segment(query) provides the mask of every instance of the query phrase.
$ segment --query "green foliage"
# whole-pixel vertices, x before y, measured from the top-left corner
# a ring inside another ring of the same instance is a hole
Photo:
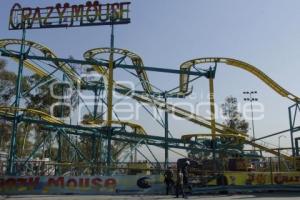
[[[238,110],[238,105],[237,98],[236,98],[232,96],[229,96],[225,98],[225,103],[222,104],[222,108],[223,114],[225,118],[224,124],[228,127],[235,130],[245,133],[247,133],[249,128],[249,124],[245,119],[244,120],[242,115]]]
[[[222,108],[223,114],[225,118],[224,125],[225,125],[229,128],[243,133],[247,133],[249,128],[249,123],[244,119],[242,115],[238,110],[238,105],[237,98],[236,98],[232,96],[229,96],[225,98],[225,102],[222,104]],[[238,138],[232,137],[226,137],[222,138],[221,143],[224,147],[226,149],[234,149],[238,152],[242,152],[243,148],[244,150],[244,145],[242,141]],[[221,157],[227,157],[232,155],[229,151],[224,151],[221,155]],[[226,130],[225,128],[225,132],[226,134]]]
[[[16,81],[17,77],[15,73],[7,71],[5,68],[6,67],[6,63],[4,61],[0,61],[0,105],[3,106],[8,106],[12,97],[15,95],[15,89]]]
[[[0,60],[0,106],[6,106],[4,107],[12,106],[13,103],[15,98],[17,77],[16,73],[7,70],[7,64],[4,60]],[[8,151],[11,134],[12,126],[11,122],[6,121],[1,119],[0,124],[0,149],[7,152]],[[21,124],[18,131],[17,143],[18,147],[17,154],[19,157],[23,152],[23,151],[30,148],[31,144],[29,140],[28,134],[29,130],[28,129],[28,125]],[[28,89],[29,85],[27,79],[29,77],[22,77],[21,81],[22,89],[21,87],[21,92],[23,92]]]
[[[8,123],[8,122],[4,120],[0,120],[0,150],[2,151],[6,151],[8,150],[9,140],[10,142],[11,130],[11,123]]]
[[[5,60],[0,60],[0,70],[3,70],[5,68],[6,64]]]
[[[38,145],[42,140],[47,142],[37,151],[33,158],[39,157],[40,158],[48,157],[52,160],[56,160],[58,156],[58,145],[56,132],[45,129],[44,125],[19,123],[17,137],[17,157],[22,159],[28,156]],[[50,85],[55,81],[44,77],[43,78],[35,74],[34,75],[22,77],[21,89],[22,97],[20,107],[33,109],[50,114],[50,107],[61,100],[54,97],[50,94]],[[78,163],[82,161],[79,157],[74,148],[69,144],[68,140],[70,140],[85,156],[89,161],[93,160],[97,162],[105,162],[106,158],[103,158],[103,146],[104,141],[100,139],[96,139],[92,137],[76,137],[68,134],[68,139],[61,137],[61,162],[73,163],[76,159]],[[0,106],[5,106],[10,107],[15,100],[17,73],[6,70],[6,62],[0,59]],[[5,120],[0,120],[0,150],[8,151],[10,143],[12,127],[12,122]],[[68,107],[63,107],[57,106],[54,110],[54,117],[68,117],[71,111]],[[124,144],[120,144],[119,142],[112,142],[112,150],[113,160],[117,160],[117,153]],[[62,95],[68,86],[58,84],[54,84],[53,92],[57,95]],[[74,107],[79,103],[73,100],[77,98],[77,93],[73,93],[70,99],[65,99]],[[94,141],[95,149],[92,148]]]
[[[79,146],[82,152],[86,155],[88,159],[93,160],[95,160],[95,162],[104,162],[106,161],[106,157],[103,156],[103,152],[102,152],[104,147],[103,146],[106,140],[105,140],[98,138],[96,139],[92,137],[88,137],[82,136],[80,138],[80,144]],[[116,161],[117,161],[118,157],[118,152],[121,147],[124,146],[124,143],[116,141],[112,141],[112,145],[111,149],[112,153],[112,159]],[[94,116],[91,114],[87,114],[83,116],[83,119],[86,121],[91,121],[95,120]],[[95,154],[94,152],[95,157],[94,158],[92,157],[93,153],[93,143],[94,141],[95,149]],[[129,146],[127,145],[123,150],[125,151]],[[100,113],[98,113],[97,116],[100,116]]]
[[[238,103],[236,98],[232,96],[225,97],[225,101],[222,105],[223,114],[225,118],[224,125],[229,128],[240,132],[247,133],[249,128],[249,123],[244,119],[242,115],[238,110]],[[231,156],[237,156],[238,152],[242,152],[244,145],[240,138],[234,137],[223,137],[216,139],[216,148],[221,149],[222,153],[219,154],[220,158],[225,158]],[[204,160],[208,158],[211,154],[205,151],[201,152],[194,152],[189,152],[189,157],[196,160]],[[198,140],[199,145],[193,147],[205,150],[210,149],[211,151],[212,146],[211,139],[207,140],[201,139],[203,140]],[[225,132],[226,134],[226,127]]]

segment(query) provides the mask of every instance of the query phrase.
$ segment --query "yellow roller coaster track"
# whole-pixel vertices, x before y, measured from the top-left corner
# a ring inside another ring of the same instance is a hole
[[[144,65],[142,60],[141,57],[134,53],[128,50],[124,49],[114,48],[113,51],[114,54],[118,54],[129,58],[133,64],[136,68],[136,73],[139,79],[144,90],[145,91],[149,93],[152,92],[152,88],[150,83],[146,72],[143,68]],[[97,55],[105,54],[109,54],[112,50],[109,48],[96,48],[86,51],[83,56],[87,60],[91,60],[89,59],[96,60]],[[106,74],[106,69],[100,66],[93,66],[97,72],[101,73],[102,75]]]
[[[147,97],[139,95],[134,94],[130,96],[136,100],[140,102],[142,102],[159,107],[162,109],[179,117],[181,117],[196,124],[203,126],[209,129],[211,129],[211,125],[210,120],[205,119],[205,118],[190,112],[178,107],[171,105],[159,100],[155,100],[153,101],[151,100]],[[245,143],[272,154],[274,155],[278,155],[278,151],[276,151],[268,147],[264,144],[258,144],[257,142],[253,142],[246,134],[229,128],[221,124],[217,123],[216,124],[216,132],[224,134],[232,134],[237,136],[235,137],[245,137]],[[286,155],[281,153],[282,157],[286,159],[292,159],[292,158]]]
[[[37,117],[46,121],[47,122],[54,124],[64,124],[64,122],[53,116],[41,111],[33,109],[23,108],[8,107],[4,106],[0,106],[0,115],[3,115],[12,117],[14,116],[14,112],[17,111],[21,112],[22,115],[31,116]],[[113,121],[112,123],[116,125],[124,126],[126,127],[127,126],[134,130],[137,134],[139,134],[146,135],[146,131],[143,128],[143,127],[138,124],[132,123],[133,122],[119,121]],[[97,121],[91,120],[82,121],[83,124],[89,125],[98,126],[103,124],[105,126],[106,121],[104,120],[95,120]]]
[[[53,63],[58,67],[59,67],[61,71],[65,73],[74,83],[80,84],[84,81],[72,70],[70,65],[63,63]],[[52,116],[40,111],[32,109],[25,109],[19,108],[18,111],[29,113],[32,115],[39,116],[44,120],[48,122],[55,123],[63,123],[63,122]],[[25,41],[25,45],[40,52],[46,57],[57,58],[57,57],[51,50],[44,46],[35,42],[29,41]],[[38,66],[25,59],[24,64],[27,68],[41,77],[46,77],[49,73],[45,71]],[[143,65],[141,58],[135,54],[126,50],[119,49],[115,49],[114,53],[117,53],[128,56],[136,66],[140,64]],[[146,134],[145,130],[139,125],[131,122],[119,121],[113,121],[112,123],[117,125],[121,125],[130,127],[135,130],[139,134]],[[8,50],[9,46],[16,45],[21,45],[21,40],[15,39],[7,39],[3,40],[0,40],[0,48],[4,48]],[[0,107],[0,113],[5,114],[9,116],[13,116],[13,114],[16,109],[13,107]],[[106,53],[110,50],[106,48],[102,49],[95,49],[91,52],[91,56],[99,53]],[[139,69],[140,77],[144,78],[148,80],[146,72]],[[149,91],[153,91],[149,84],[149,81],[145,81],[145,85],[144,90],[147,86]],[[90,125],[94,124],[95,126],[96,121],[85,122]],[[97,124],[105,124],[105,121],[101,122],[97,120]],[[103,69],[101,73],[106,73],[104,68],[96,68],[99,69]],[[19,62],[19,60],[15,58],[12,58],[14,61]]]
[[[267,146],[267,143],[263,142],[260,144],[256,143],[259,141],[255,142],[253,142],[248,138],[244,136],[234,134],[230,134],[226,133],[227,134],[222,133],[224,134],[216,134],[216,137],[219,138],[236,138],[238,143],[243,143],[248,144],[252,146],[256,147],[262,150],[272,154],[274,155],[278,155],[278,151],[273,149],[272,148],[272,147]],[[189,141],[193,138],[205,138],[212,137],[211,134],[204,134],[200,133],[202,134],[188,134],[182,135],[181,139]],[[290,156],[283,152],[281,152],[281,156],[286,159],[289,160],[293,159]]]
[[[32,109],[17,108],[13,107],[7,107],[1,106],[0,109],[0,114],[8,116],[14,116],[14,112],[18,111],[23,113],[20,114],[25,114],[29,116],[35,116],[40,118],[50,123],[58,124],[62,124],[64,123],[60,120],[44,112],[38,110]]]
[[[166,111],[175,115],[186,119],[187,120],[195,123],[205,127],[209,129],[211,129],[211,121],[203,117],[190,112],[178,107],[174,106],[170,104],[166,104],[165,102],[158,99],[148,97],[148,96],[131,93],[126,92],[122,92],[118,91],[124,95],[129,96],[136,100],[140,102],[146,103],[150,105],[156,106]],[[250,138],[249,139],[247,134],[231,129],[227,127],[222,124],[216,123],[216,131],[219,133],[229,135],[235,135],[235,137],[245,137],[245,143],[246,143],[274,155],[278,155],[278,152],[274,150],[269,148],[264,144],[260,144],[253,142]],[[102,66],[93,66],[98,68],[97,72],[101,73],[103,76],[107,78],[107,74],[102,72],[105,72],[105,68]],[[86,59],[93,59],[93,56],[90,56],[89,51],[83,54]],[[188,92],[187,91],[188,85],[189,84],[180,82],[180,86],[182,86],[182,84],[186,86],[186,90],[182,91],[179,92],[184,93]],[[123,89],[130,89],[125,86],[120,84],[115,84],[116,87],[119,87]],[[283,158],[290,159],[292,158],[290,156],[281,153]]]
[[[124,127],[128,126],[129,127],[137,133],[137,134],[146,135],[146,132],[143,127],[138,124],[126,121],[118,121],[114,120],[113,119],[112,124],[117,125],[124,126]],[[99,120],[83,120],[82,123],[86,125],[98,126],[101,125],[105,126],[106,124],[106,120],[102,120],[98,119]]]
[[[181,136],[181,139],[186,140],[191,140],[193,138],[204,138],[211,137],[211,134],[200,133],[198,134],[186,134]],[[225,138],[236,138],[240,140],[245,140],[246,138],[247,137],[233,134],[216,134],[216,137]]]
[[[35,42],[31,41],[25,41],[25,45],[29,48],[37,50],[37,54],[39,51],[39,53],[48,58],[57,58],[57,57],[51,50],[44,46]],[[74,83],[79,84],[81,83],[81,79],[77,77],[79,76],[73,71],[71,66],[66,63],[61,62],[57,62],[53,64],[66,74],[68,74],[68,76]],[[35,64],[25,59],[24,63],[25,67],[26,67],[31,70],[38,75],[42,77],[48,75],[48,72],[45,71]],[[23,40],[13,39],[4,39],[0,40],[0,48],[3,48],[11,51],[10,46],[17,45],[21,45],[22,41]],[[18,62],[18,59],[13,58],[14,61]]]
[[[280,95],[289,99],[295,102],[299,102],[300,98],[297,96],[289,92],[282,87],[260,70],[252,65],[242,61],[234,59],[229,58],[215,57],[210,57],[206,58],[200,58],[187,61],[183,63],[180,67],[181,70],[185,72],[190,71],[192,67],[199,64],[212,63],[224,63],[230,66],[239,68],[248,72],[254,75],[270,87],[276,92]],[[184,92],[188,90],[188,84],[189,76],[186,74],[181,74],[180,77],[180,91]]]
[[[121,84],[114,83],[115,88],[124,89],[124,92],[118,90],[121,94],[132,97],[134,99],[140,102],[146,103],[160,108],[168,111],[168,112],[184,118],[195,123],[203,126],[207,128],[211,128],[211,122],[205,118],[185,110],[178,107],[176,107],[170,104],[166,104],[165,102],[155,98],[150,98],[149,96],[141,95],[133,93],[126,92],[131,90],[127,87]],[[97,48],[99,49],[88,50],[88,51],[84,53],[84,58],[88,60],[97,60],[93,57],[99,54],[104,53],[108,53],[110,49],[104,48]],[[247,134],[243,133],[236,133],[236,131],[229,128],[221,124],[217,124],[218,127],[217,130],[222,133],[233,132],[238,135],[242,135],[247,136]],[[106,72],[106,68],[102,66],[93,66],[97,72],[104,76],[107,80],[108,79],[108,75]],[[138,57],[140,60],[140,58],[137,54],[130,52],[127,50],[120,49],[116,49],[119,54],[126,55],[126,54],[130,55],[134,55],[134,57]],[[142,84],[143,83],[149,83],[148,79],[140,80]],[[92,51],[97,52],[95,53],[91,53]],[[181,93],[185,93],[187,92],[183,92]]]
[[[180,67],[182,71],[189,71],[193,65],[197,64],[206,63],[226,63],[237,67],[242,68],[254,74],[258,77],[264,82],[268,84],[270,87],[281,95],[290,99],[294,101],[298,101],[300,99],[298,97],[288,92],[271,79],[258,69],[253,66],[243,62],[234,59],[218,58],[202,58],[185,62]],[[138,101],[144,103],[146,103],[152,106],[156,106],[168,112],[209,129],[211,129],[211,121],[203,117],[190,112],[183,109],[167,103],[167,105],[165,102],[155,98],[151,98],[147,96],[133,93],[123,92],[118,91],[124,95],[129,96]],[[236,131],[227,127],[222,124],[216,123],[216,132],[223,134],[233,134],[239,137],[245,137],[245,143],[272,154],[274,155],[278,155],[278,152],[269,148],[265,145],[254,142],[244,133]],[[76,83],[81,83],[81,78],[71,70],[69,65],[62,63],[53,63],[57,66],[73,81]],[[47,56],[50,55],[54,58],[56,57],[54,53],[47,48],[39,44],[29,41],[27,41],[28,46],[35,47],[43,52],[48,52],[43,55]],[[187,92],[189,76],[182,74],[180,77],[180,92],[185,93]],[[0,40],[0,47],[5,47],[12,44],[21,44],[21,40],[8,39],[10,40]],[[107,78],[106,68],[103,66],[93,66],[97,72]],[[143,82],[149,83],[148,79],[146,75],[139,76],[141,82],[144,88]],[[130,88],[120,84],[113,83],[116,88],[126,89],[130,90]],[[38,72],[34,69],[39,69],[39,67],[32,64],[33,66],[25,66],[36,73]],[[84,55],[86,59],[93,59],[93,53],[88,53],[87,54],[88,50]],[[94,49],[94,55],[101,53],[101,52],[106,53],[107,51],[99,49]],[[284,154],[281,155],[287,159],[292,159],[291,157]],[[43,76],[49,73],[45,72],[37,74]],[[41,71],[45,70],[40,69]]]

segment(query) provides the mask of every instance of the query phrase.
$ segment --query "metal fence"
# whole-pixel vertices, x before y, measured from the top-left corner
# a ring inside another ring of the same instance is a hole
[[[109,166],[105,163],[98,162],[98,163],[77,162],[71,163],[59,163],[47,160],[31,160],[29,161],[19,161],[15,162],[17,175],[22,176],[49,176],[58,175],[71,176],[94,175],[104,175],[108,173],[118,175],[134,175],[139,174],[152,175],[163,174],[165,170],[165,163],[157,163],[155,162],[151,163],[146,161],[138,162],[131,162],[113,163]],[[274,157],[270,158],[254,158],[252,159],[236,158],[212,160],[206,160],[198,161],[196,165],[195,164],[189,167],[189,172],[196,175],[211,174],[221,174],[228,171],[237,172],[247,171],[252,172],[284,172],[295,171],[299,168],[296,162],[278,158],[279,157]],[[7,163],[5,160],[0,160],[0,175],[5,175]],[[176,174],[177,166],[175,162],[171,162],[167,164]]]

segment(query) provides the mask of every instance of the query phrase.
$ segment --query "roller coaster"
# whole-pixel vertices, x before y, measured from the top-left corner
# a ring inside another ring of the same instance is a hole
[[[31,153],[21,158],[16,155],[16,142],[18,125],[22,123],[37,124],[49,131],[49,137],[54,134],[58,148],[57,159],[47,164],[53,166],[52,171],[49,175],[61,175],[65,173],[92,175],[112,175],[117,171],[125,168],[130,171],[139,170],[137,166],[131,168],[120,166],[120,160],[127,161],[130,156],[131,167],[137,162],[136,153],[140,155],[150,162],[152,173],[159,169],[160,173],[170,165],[168,155],[170,151],[182,156],[177,150],[185,150],[189,152],[206,153],[209,160],[213,161],[213,165],[206,165],[200,160],[193,160],[201,163],[202,170],[195,172],[203,177],[209,177],[202,174],[206,171],[210,171],[214,174],[232,177],[231,170],[226,167],[221,169],[217,166],[220,159],[219,155],[223,152],[230,152],[233,156],[229,159],[239,158],[248,158],[251,162],[236,170],[247,172],[248,168],[253,160],[259,160],[264,158],[264,152],[284,160],[287,172],[295,173],[299,168],[298,158],[299,154],[298,138],[294,138],[294,133],[300,129],[296,125],[300,98],[286,90],[260,70],[252,65],[242,61],[230,58],[214,57],[193,59],[183,63],[178,70],[145,66],[140,56],[128,50],[115,48],[97,48],[86,51],[83,55],[83,60],[59,58],[53,51],[41,44],[23,39],[0,39],[0,51],[2,56],[10,58],[20,64],[18,78],[22,77],[22,66],[39,76],[41,81],[33,87],[37,88],[55,81],[61,82],[58,76],[62,74],[71,87],[94,92],[95,99],[99,99],[100,91],[108,91],[108,102],[102,102],[107,108],[107,119],[102,118],[105,112],[98,114],[99,106],[94,106],[93,119],[85,119],[79,122],[69,123],[48,113],[38,110],[20,107],[20,102],[10,106],[0,106],[0,116],[2,120],[12,122],[13,128],[11,139],[9,157],[6,162],[5,169],[7,175],[22,175],[22,169],[26,169],[25,175],[31,174],[30,164],[41,147],[48,140],[37,141]],[[291,133],[291,151],[282,151],[277,147],[271,147],[259,138],[251,138],[246,133],[231,129],[223,124],[216,122],[215,118],[214,97],[214,80],[218,65],[238,68],[254,75],[281,96],[290,100],[295,104],[289,107],[290,119],[290,129],[266,136],[262,139],[287,132]],[[125,97],[129,97],[141,104],[150,106],[165,112],[165,120],[159,124],[165,129],[164,136],[151,135],[140,125],[133,122],[116,120],[112,119],[113,114],[112,95],[113,90]],[[211,117],[208,119],[167,102],[167,98],[178,98],[182,99],[194,92],[189,85],[196,79],[203,77],[209,80]],[[179,138],[174,138],[170,133],[167,122],[168,114],[171,114],[211,130],[211,133],[199,134],[186,134]],[[171,92],[166,92],[153,87],[147,75],[147,71],[179,75],[179,85]],[[138,91],[118,82],[113,80],[113,69],[122,68],[127,70],[139,80],[142,90]],[[92,144],[91,150],[93,159],[89,161],[79,147],[73,136],[81,136],[89,138]],[[68,163],[61,158],[62,145],[61,141],[63,137],[74,151],[78,160],[67,159]],[[97,82],[88,80],[81,76],[75,68],[75,64],[93,73],[97,73],[102,80]],[[156,146],[165,150],[165,162],[162,166],[149,146]],[[254,157],[242,150],[238,150],[237,146],[245,144],[254,147],[262,154]],[[146,147],[154,159],[150,159],[138,148]],[[207,70],[200,70],[195,66],[214,64]],[[116,153],[112,156],[112,141],[118,142]],[[208,185],[215,180],[220,180],[208,178],[201,183]],[[98,141],[102,144],[100,149],[96,147]],[[100,158],[96,158],[96,151],[101,154]],[[125,64],[127,58],[132,64]],[[266,171],[273,171],[272,165]],[[15,97],[20,99],[24,94]],[[74,173],[69,169],[76,168]],[[24,92],[30,92],[32,88]]]

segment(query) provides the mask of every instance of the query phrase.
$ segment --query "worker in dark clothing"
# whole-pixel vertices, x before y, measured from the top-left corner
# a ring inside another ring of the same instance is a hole
[[[188,177],[188,169],[190,165],[190,162],[187,160],[182,170],[183,176],[183,184],[184,188],[188,188],[190,189]]]
[[[177,173],[176,192],[176,196],[178,197],[180,192],[182,192],[183,195],[186,199],[187,197],[187,193],[191,193],[192,192],[192,188],[189,182],[189,169],[191,166],[191,160],[184,158],[182,158],[177,160],[177,169],[178,169]],[[193,161],[193,166],[197,165],[197,162]]]
[[[169,195],[169,192],[171,188],[172,188],[174,184],[173,177],[173,172],[172,172],[170,167],[167,167],[169,168],[165,171],[164,176],[164,181],[166,185],[166,195]]]
[[[185,198],[184,184],[183,181],[183,174],[181,170],[180,170],[177,175],[176,188],[176,198],[178,198],[180,193],[182,193],[182,197]]]

